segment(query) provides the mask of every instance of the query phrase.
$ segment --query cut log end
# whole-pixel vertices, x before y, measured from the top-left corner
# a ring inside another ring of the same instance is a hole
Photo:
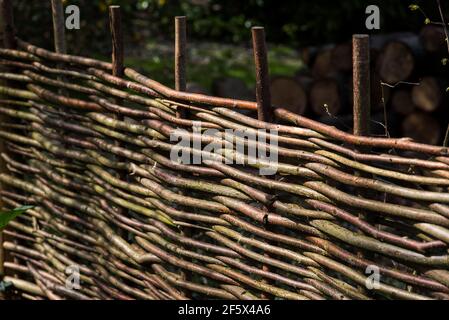
[[[404,43],[398,41],[394,41],[387,44],[382,50],[376,62],[377,71],[379,74],[382,81],[392,85],[409,78],[415,66],[415,61],[411,49]]]
[[[445,49],[445,36],[443,28],[441,26],[429,25],[425,25],[422,29],[420,33],[420,40],[423,47],[426,52],[432,53],[439,52]]]
[[[323,79],[315,82],[312,86],[310,92],[310,104],[313,111],[317,114],[321,116],[326,115],[335,115],[339,113],[341,108],[341,98],[338,84],[336,80],[332,79]]]
[[[325,78],[331,76],[336,73],[337,70],[333,64],[332,59],[332,51],[331,49],[327,49],[323,51],[319,53],[318,53],[312,67],[312,76],[318,79]]]
[[[219,97],[229,98],[234,99],[254,101],[255,96],[247,86],[243,80],[237,78],[227,77],[215,79],[212,85],[212,92]]]
[[[281,107],[286,109],[296,114],[301,115],[305,113],[307,105],[307,96],[305,91],[301,84],[293,78],[287,77],[276,77],[272,79],[270,87],[271,92],[272,104],[277,107]]]
[[[412,89],[412,99],[414,104],[419,108],[424,111],[428,112],[432,112],[436,110],[440,106],[442,99],[442,89],[441,89],[437,79],[433,77],[424,77],[420,82],[420,84],[416,86]]]
[[[339,44],[335,46],[332,50],[331,55],[331,61],[335,69],[342,72],[350,72],[352,69],[352,46],[350,42],[346,42],[346,43]]]

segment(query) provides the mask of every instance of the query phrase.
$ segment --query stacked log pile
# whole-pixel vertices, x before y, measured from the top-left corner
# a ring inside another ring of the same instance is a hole
[[[407,136],[424,143],[437,144],[442,142],[444,131],[448,124],[449,114],[448,97],[445,91],[448,86],[448,66],[443,65],[442,59],[448,56],[443,29],[439,26],[426,25],[418,35],[410,33],[401,33],[371,37],[371,102],[373,118],[383,121],[384,105],[388,118],[388,133],[394,136]],[[352,107],[351,42],[303,49],[301,54],[308,68],[299,72],[296,77],[273,77],[271,90],[275,104],[286,108],[295,113],[313,118],[349,131],[351,116]],[[384,127],[373,124],[374,134],[385,134]]]

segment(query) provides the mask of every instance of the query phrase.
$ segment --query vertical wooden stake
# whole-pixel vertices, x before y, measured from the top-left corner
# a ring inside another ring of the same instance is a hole
[[[64,54],[66,53],[65,30],[64,18],[63,5],[62,0],[51,0],[52,8],[53,24],[54,38],[54,42],[55,52],[59,53]]]
[[[263,27],[256,27],[258,26],[252,28],[252,37],[256,76],[256,94],[258,118],[259,120],[267,122],[272,122],[274,118],[271,103],[270,83],[267,53],[265,38],[265,32]]]
[[[369,135],[370,131],[370,68],[369,45],[369,35],[353,35],[353,101],[353,134],[363,136]]]
[[[62,0],[51,0],[52,10],[53,26],[54,44],[55,52],[62,54],[66,54],[67,52],[66,48],[65,33],[64,13]],[[60,81],[64,81],[64,76],[59,76],[56,78]],[[64,89],[58,89],[58,94],[64,94]],[[63,67],[63,63],[59,63],[57,67]]]
[[[176,16],[175,19],[175,89],[179,91],[185,91],[186,89],[186,35],[186,16]]]
[[[187,58],[186,47],[187,43],[186,28],[186,16],[176,16],[175,19],[175,89],[178,91],[186,91],[186,66]],[[177,117],[182,118],[188,118],[188,110],[182,109],[177,111]]]
[[[17,45],[15,37],[15,30],[14,25],[12,5],[10,0],[0,0],[0,27],[3,37],[3,44],[0,44],[3,47],[7,49],[16,49]],[[1,230],[0,231],[0,281],[2,281],[5,274],[4,263],[7,259],[7,255],[3,247],[4,238],[5,238]],[[7,173],[7,169],[5,164],[2,158],[0,158],[0,172]],[[5,152],[6,150],[3,141],[0,141],[0,152]],[[0,120],[2,123],[4,121],[4,117],[1,117]],[[0,202],[0,208],[4,204]],[[4,188],[1,184],[0,188]],[[0,297],[2,297],[1,293]]]
[[[366,136],[370,133],[370,64],[369,49],[369,35],[353,35],[352,59],[353,63],[353,135]],[[367,217],[363,212],[358,214],[359,219],[367,220]],[[358,250],[356,255],[360,258],[363,258],[363,252]],[[356,170],[355,175],[360,176],[360,172]],[[358,192],[358,196],[362,196],[363,192]]]
[[[270,82],[266,44],[265,39],[265,32],[263,27],[256,26],[252,28],[252,38],[256,77],[256,96],[258,120],[273,123],[274,117],[271,102]],[[262,265],[262,270],[269,272],[270,270],[269,266],[265,264]],[[268,219],[267,218],[265,229],[269,231],[271,230]],[[270,295],[264,293],[260,296],[265,299],[270,298]],[[270,209],[264,206],[263,210],[268,212]],[[271,257],[266,253],[263,254],[268,258]],[[267,279],[262,282],[268,283]]]
[[[123,77],[124,73],[124,44],[122,26],[121,15],[121,11],[120,6],[116,5],[110,5],[109,8],[109,19],[110,29],[112,41],[112,54],[111,58],[112,62],[112,75],[118,77]],[[117,231],[119,236],[125,239],[128,235],[127,231],[119,228]],[[122,174],[117,174],[117,177],[122,180],[128,181],[128,176],[124,173]],[[124,120],[124,117],[121,115],[112,114],[111,116],[116,119],[120,120]],[[114,101],[115,104],[122,104],[123,100],[119,98],[115,98]],[[120,146],[120,142],[115,141],[113,145]],[[126,212],[126,209],[120,208],[120,212]],[[113,158],[117,160],[121,157],[117,156]]]
[[[187,46],[186,23],[186,16],[175,16],[175,61],[174,65],[175,77],[175,90],[180,91],[186,91],[186,74],[187,52],[186,53]],[[178,118],[189,119],[189,112],[186,108],[181,108],[176,111],[176,117]],[[181,276],[183,276],[185,281],[191,281],[193,275],[191,271],[186,270],[181,272]],[[186,237],[190,237],[192,233],[190,229],[185,229],[183,232]],[[187,296],[188,296],[187,290],[182,292]],[[182,195],[184,193],[181,191],[177,192]]]
[[[110,26],[112,38],[112,60],[113,68],[112,73],[114,76],[121,77],[123,76],[124,66],[124,49],[122,27],[120,6],[114,6],[109,6],[109,16]]]

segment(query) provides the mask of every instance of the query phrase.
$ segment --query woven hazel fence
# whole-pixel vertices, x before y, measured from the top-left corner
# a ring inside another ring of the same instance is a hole
[[[1,156],[8,170],[0,174],[2,203],[5,210],[27,205],[35,206],[10,223],[3,233],[5,283],[12,283],[15,292],[27,299],[424,299],[449,299],[449,154],[447,148],[416,143],[410,140],[362,136],[367,130],[360,121],[354,136],[279,108],[269,109],[269,92],[265,88],[267,73],[262,29],[253,30],[258,86],[258,102],[238,101],[183,92],[185,84],[183,19],[177,19],[177,90],[170,89],[131,69],[121,67],[122,47],[115,36],[113,63],[48,51],[16,38],[9,38],[11,46],[0,50],[0,64],[6,68],[0,75],[7,82],[1,86],[0,112],[4,117],[0,131],[5,148]],[[270,157],[256,161],[238,149],[239,145],[261,148],[278,155],[275,175],[261,175],[259,169],[271,166]],[[171,155],[176,145],[182,153],[199,158],[199,163],[190,164],[173,161]],[[243,115],[238,109],[259,110],[259,120]],[[79,270],[80,284],[74,287],[66,279]],[[180,147],[174,136],[199,143]],[[239,132],[259,135],[257,141],[241,138]],[[366,108],[355,112],[362,122]],[[216,145],[213,155],[205,146]],[[364,82],[362,74],[354,80]],[[365,103],[362,96],[356,103]]]

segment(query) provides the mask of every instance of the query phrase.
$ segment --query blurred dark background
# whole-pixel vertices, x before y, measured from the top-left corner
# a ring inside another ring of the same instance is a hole
[[[255,80],[251,44],[251,26],[264,25],[268,44],[273,103],[298,113],[336,126],[344,130],[351,130],[352,109],[351,36],[356,33],[368,33],[371,37],[371,82],[372,128],[374,135],[409,136],[421,142],[440,144],[443,140],[449,117],[448,93],[449,81],[449,56],[436,0],[352,0],[336,1],[314,0],[245,0],[220,1],[216,0],[65,0],[64,5],[76,4],[80,7],[81,29],[66,31],[68,52],[110,61],[111,47],[108,14],[108,6],[114,4],[121,5],[125,42],[125,64],[170,87],[174,84],[173,74],[174,16],[187,15],[188,53],[187,79],[189,91],[247,100],[255,100],[254,87]],[[53,49],[51,9],[50,0],[14,0],[14,9],[18,35],[24,39],[45,48]],[[367,5],[377,5],[380,10],[380,30],[367,30],[365,26]],[[449,0],[442,0],[443,12],[449,22]]]
[[[188,23],[189,37],[193,39],[234,43],[248,42],[250,36],[249,29],[255,25],[265,26],[268,41],[274,43],[284,43],[296,47],[343,41],[349,38],[353,33],[366,32],[365,23],[365,8],[371,4],[379,6],[381,13],[381,30],[373,32],[418,31],[424,22],[423,15],[411,12],[407,6],[417,3],[429,17],[438,18],[438,11],[434,1],[428,0],[348,0],[341,1],[323,0],[247,0],[243,1],[237,0],[186,0],[182,1],[166,0],[66,0],[65,5],[74,4],[80,6],[82,23],[81,30],[68,31],[69,37],[77,39],[69,43],[69,47],[72,52],[82,51],[89,48],[106,53],[110,48],[107,6],[115,3],[122,7],[124,17],[123,21],[127,32],[127,41],[143,41],[152,39],[167,40],[173,36],[173,17],[177,15],[186,15],[189,19]],[[36,39],[43,45],[51,45],[51,28],[50,1],[38,0],[16,0],[14,3],[17,23],[20,34],[30,39]]]

